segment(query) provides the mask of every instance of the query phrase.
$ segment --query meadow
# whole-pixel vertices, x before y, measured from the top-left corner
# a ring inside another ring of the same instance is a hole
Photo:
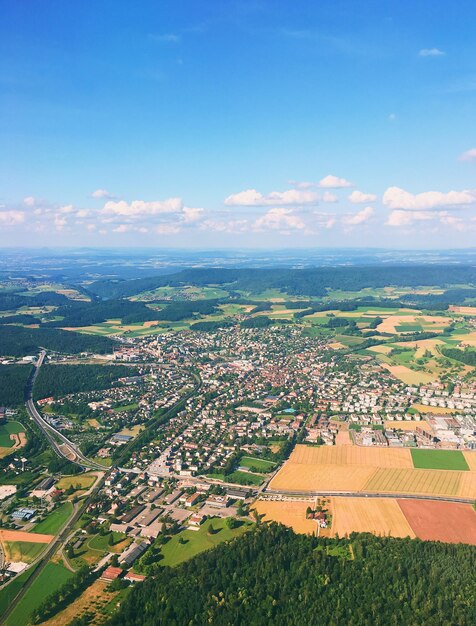
[[[469,471],[469,467],[463,454],[461,451],[412,449],[411,452],[413,463],[415,468],[439,470],[452,470]]]
[[[73,505],[69,502],[65,502],[48,515],[45,519],[35,525],[31,532],[35,533],[50,534],[54,535],[58,533],[65,524],[73,512]]]

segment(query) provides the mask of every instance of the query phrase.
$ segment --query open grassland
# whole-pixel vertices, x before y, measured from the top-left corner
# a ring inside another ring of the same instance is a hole
[[[35,525],[32,531],[34,533],[57,534],[66,523],[73,511],[73,505],[69,502],[65,502],[51,513],[42,521]]]
[[[244,522],[238,527],[233,529],[229,529],[225,519],[212,518],[203,523],[198,531],[185,530],[174,536],[162,547],[162,552],[163,558],[159,563],[165,566],[175,566],[185,561],[206,550],[210,549],[223,542],[228,541],[236,537],[241,535],[253,526],[248,522]],[[210,527],[214,529],[210,535]]]
[[[469,504],[411,500],[402,499],[397,502],[416,536],[421,539],[435,541],[441,541],[453,543],[465,543],[476,545],[476,510]]]
[[[37,566],[33,566],[16,577],[7,585],[0,590],[0,616],[4,613],[25,584],[34,572]]]
[[[25,626],[30,623],[30,616],[33,610],[38,607],[47,595],[57,590],[74,575],[62,565],[49,562],[34,581],[21,600],[10,615],[6,622],[6,626]]]
[[[316,534],[317,524],[314,520],[306,519],[306,510],[308,506],[313,507],[314,502],[293,501],[275,501],[259,500],[255,502],[254,507],[259,514],[264,516],[265,521],[269,520],[278,522],[290,527],[297,533]]]
[[[94,484],[97,479],[97,475],[92,473],[87,473],[83,474],[69,476],[65,476],[60,479],[56,485],[57,489],[66,490],[72,487],[76,490],[81,490],[90,488]]]
[[[366,448],[354,446],[330,447],[309,447],[298,445],[288,460],[270,483],[270,489],[288,491],[331,492],[366,492],[445,496],[455,496],[463,498],[476,498],[476,471],[470,471],[419,469],[414,468],[410,449]]]
[[[341,497],[335,497],[333,501],[332,533],[341,537],[356,532],[367,532],[378,535],[397,537],[415,537],[415,534],[407,521],[398,504],[397,500],[384,498],[380,499],[376,498],[367,499],[357,497],[353,498]]]
[[[106,620],[106,616],[102,614],[101,608],[111,602],[118,592],[108,591],[109,583],[101,580],[96,580],[75,600],[64,609],[46,621],[42,622],[42,626],[68,626],[74,619],[84,617],[86,613],[88,614],[87,623],[92,625],[101,623]]]
[[[411,452],[413,463],[415,468],[428,469],[455,470],[468,471],[469,467],[463,454],[461,451],[439,450],[434,450],[412,449]]]
[[[268,460],[252,457],[245,456],[241,458],[239,464],[240,466],[249,468],[253,471],[262,472],[266,473],[272,471],[276,464]]]
[[[38,542],[10,541],[2,542],[6,562],[19,562],[30,563],[34,561],[44,549],[46,544]]]

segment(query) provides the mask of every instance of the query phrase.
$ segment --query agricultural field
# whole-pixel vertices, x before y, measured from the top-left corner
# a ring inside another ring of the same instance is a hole
[[[271,490],[323,492],[335,491],[397,493],[429,495],[454,496],[464,498],[476,498],[476,472],[451,469],[425,469],[415,468],[410,449],[366,448],[354,446],[330,447],[309,447],[298,444],[289,459],[271,481],[270,486]],[[474,468],[472,459],[467,465]],[[453,465],[461,461],[452,460]]]
[[[310,505],[312,508],[313,502],[299,501],[281,501],[257,500],[253,505],[259,515],[264,515],[263,521],[272,520],[283,524],[290,527],[297,533],[316,534],[317,524],[314,520],[306,519],[306,510]]]
[[[398,503],[410,526],[417,537],[424,540],[439,541],[454,543],[468,543],[476,546],[476,510],[469,504],[401,499]]]
[[[45,589],[49,594],[58,589],[74,575],[63,566],[59,564],[50,562],[44,568],[38,577],[33,582],[31,586],[26,592],[22,599],[10,615],[6,622],[6,626],[24,626],[29,624],[29,617],[34,609],[38,607],[45,598]]]
[[[19,435],[22,435],[25,440],[25,428],[20,422],[14,421],[8,421],[0,425],[0,448],[10,448],[14,446],[18,447]]]
[[[42,521],[36,524],[32,530],[32,533],[57,534],[66,523],[73,512],[73,506],[69,501],[62,504],[51,513]]]
[[[0,529],[0,542],[17,542],[40,543],[50,543],[54,537],[54,535],[29,532],[20,530]]]
[[[397,537],[415,537],[415,534],[402,512],[396,499],[380,498],[358,498],[337,497],[332,499],[333,505],[332,534],[342,537],[353,532],[367,532],[378,535]]]
[[[226,519],[221,519],[213,518],[206,520],[197,531],[185,530],[172,537],[162,548],[163,559],[159,563],[165,566],[176,566],[185,561],[204,551],[214,547],[222,542],[230,540],[241,535],[252,527],[252,523],[242,521],[239,527],[232,529],[228,528]],[[211,525],[213,529],[213,534],[209,533]],[[185,540],[185,544],[180,542]]]
[[[412,449],[411,452],[413,463],[415,468],[425,469],[454,470],[468,471],[469,467],[463,454],[461,451],[439,450],[432,450]]]
[[[5,560],[8,562],[18,562],[31,563],[41,554],[45,547],[45,543],[36,542],[14,541],[4,541],[2,544],[5,556]]]

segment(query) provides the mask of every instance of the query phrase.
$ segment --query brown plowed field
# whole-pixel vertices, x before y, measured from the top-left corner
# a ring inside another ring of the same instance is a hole
[[[31,533],[24,531],[9,530],[5,529],[0,529],[0,541],[9,541],[11,542],[18,541],[36,543],[50,543],[54,537],[53,535]]]
[[[433,501],[402,500],[397,501],[407,520],[417,537],[426,540],[435,540],[453,543],[468,543],[476,546],[476,513],[471,505],[467,504],[441,502]]]
[[[367,532],[379,535],[389,535],[393,537],[409,537],[414,538],[415,534],[407,521],[398,504],[396,499],[390,499],[337,497],[333,499],[333,509],[332,532],[342,537],[353,532]]]

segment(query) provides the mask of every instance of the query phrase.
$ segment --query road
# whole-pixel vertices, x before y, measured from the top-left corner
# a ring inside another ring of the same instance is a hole
[[[36,407],[34,403],[32,395],[35,382],[46,355],[46,351],[42,351],[34,368],[32,375],[29,380],[25,392],[25,404],[28,414],[36,423],[48,440],[57,455],[86,469],[94,469],[104,471],[104,466],[89,459],[81,452],[79,448],[62,433],[56,429],[43,418]]]
[[[474,499],[462,498],[448,496],[428,495],[401,493],[358,492],[317,491],[277,490],[267,489],[262,492],[262,496],[279,499],[289,497],[289,498],[304,497],[347,497],[370,498],[414,499],[419,500],[445,501],[448,502],[474,504]]]

